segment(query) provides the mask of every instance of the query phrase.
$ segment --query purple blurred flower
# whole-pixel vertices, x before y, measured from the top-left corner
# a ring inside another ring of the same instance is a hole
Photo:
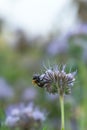
[[[64,53],[66,53],[68,49],[67,39],[65,39],[65,36],[60,36],[60,37],[52,41],[49,45],[47,49],[48,54],[54,55]]]
[[[49,101],[56,101],[54,100],[58,99],[58,94],[54,94],[56,95],[52,94],[46,93],[46,99]]]
[[[16,127],[20,128],[24,128],[26,127],[30,129],[35,126],[34,125],[36,122],[37,124],[37,126],[41,124],[41,122],[45,120],[45,113],[41,111],[40,110],[37,106],[36,108],[32,102],[27,105],[23,104],[21,104],[17,105],[19,106],[15,105],[9,106],[6,110],[6,114],[5,125],[11,128],[11,127],[15,128]]]
[[[32,87],[28,88],[27,88],[23,91],[22,98],[24,101],[33,101],[37,96],[37,90],[34,88],[30,88]]]
[[[80,24],[74,28],[72,32],[72,35],[78,34],[76,35],[83,34],[87,35],[87,24]]]
[[[14,116],[16,117],[10,116],[9,115],[6,119],[5,124],[6,125],[10,127],[16,127],[17,126],[20,119],[19,116]]]
[[[14,91],[13,90],[7,83],[3,78],[0,78],[0,98],[3,99],[9,99],[13,97],[14,95]]]
[[[83,49],[82,59],[86,61],[87,61],[87,43],[86,38],[83,37],[86,36],[87,38],[87,24],[80,24],[74,28],[72,28],[74,29],[66,33],[66,39],[69,40],[69,38],[73,37],[74,43]]]
[[[70,31],[66,32],[60,36],[60,37],[53,40],[49,45],[47,49],[48,54],[54,55],[59,54],[61,54],[62,52],[62,54],[67,52],[68,50],[68,46],[69,48],[68,44],[69,40],[68,42],[69,38],[70,38],[74,36],[77,37],[75,36],[83,35],[87,35],[87,24],[80,24],[78,25],[77,25],[72,29]]]
[[[18,126],[20,119],[20,108],[21,104],[19,105],[15,104],[17,105],[12,105],[7,108],[6,111],[6,116],[5,125],[9,127],[14,127]]]
[[[87,24],[81,24],[77,25],[72,29],[65,33],[65,40],[68,40],[70,37],[80,35],[87,35]]]
[[[44,121],[46,117],[45,116],[39,109],[40,108],[35,108],[35,109],[32,115],[35,120],[38,121],[39,120],[40,122],[40,120]]]
[[[11,116],[17,115],[21,112],[19,111],[25,108],[24,103],[19,103],[21,104],[16,104],[10,105],[10,106],[6,108],[5,112],[6,116],[13,115]]]

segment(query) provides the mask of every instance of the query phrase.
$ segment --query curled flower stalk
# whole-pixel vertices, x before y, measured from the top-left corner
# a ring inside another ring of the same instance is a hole
[[[40,75],[36,74],[33,76],[33,78],[32,82],[38,86],[42,88],[44,88],[50,93],[54,93],[52,94],[58,93],[59,95],[61,110],[61,130],[64,130],[64,94],[70,94],[71,92],[71,87],[73,86],[75,79],[76,71],[71,73],[66,73],[65,70],[65,65],[61,67],[63,68],[59,69],[57,65],[53,66],[52,68],[48,69],[46,69],[44,73]]]

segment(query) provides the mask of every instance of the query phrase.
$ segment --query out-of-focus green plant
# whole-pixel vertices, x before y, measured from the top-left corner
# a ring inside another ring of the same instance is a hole
[[[79,124],[79,128],[82,130],[87,128],[87,111],[86,113],[87,109],[87,67],[85,63],[80,61],[79,60],[78,65],[79,73],[78,71],[79,75],[81,89],[81,98],[79,110],[79,118],[78,116]]]

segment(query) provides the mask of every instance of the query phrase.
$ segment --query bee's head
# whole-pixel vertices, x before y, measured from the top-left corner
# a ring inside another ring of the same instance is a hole
[[[40,79],[40,75],[38,74],[34,74],[33,77],[32,82],[35,86],[39,81]]]

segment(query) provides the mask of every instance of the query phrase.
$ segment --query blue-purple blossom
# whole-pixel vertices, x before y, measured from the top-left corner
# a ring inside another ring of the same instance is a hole
[[[39,125],[46,119],[45,115],[46,114],[42,111],[37,107],[36,108],[32,102],[27,105],[23,104],[15,105],[11,106],[6,109],[6,114],[5,125],[9,127],[10,128],[27,128],[25,127],[29,128],[29,130],[34,127],[35,124],[37,124],[37,127]]]
[[[43,74],[39,75],[34,75],[33,78],[33,83],[34,83],[39,86],[39,87],[44,88],[50,93],[56,93],[63,94],[61,93],[69,94],[71,91],[71,86],[73,86],[75,80],[76,70],[75,72],[67,73],[66,74],[65,68],[65,64],[64,67],[63,65],[61,69],[56,65],[51,68],[46,69],[46,70]]]
[[[9,84],[8,86],[8,84],[5,80],[4,78],[0,78],[0,98],[3,99],[7,100],[8,99],[12,98],[14,96],[14,92],[12,88],[12,86],[11,88]]]

